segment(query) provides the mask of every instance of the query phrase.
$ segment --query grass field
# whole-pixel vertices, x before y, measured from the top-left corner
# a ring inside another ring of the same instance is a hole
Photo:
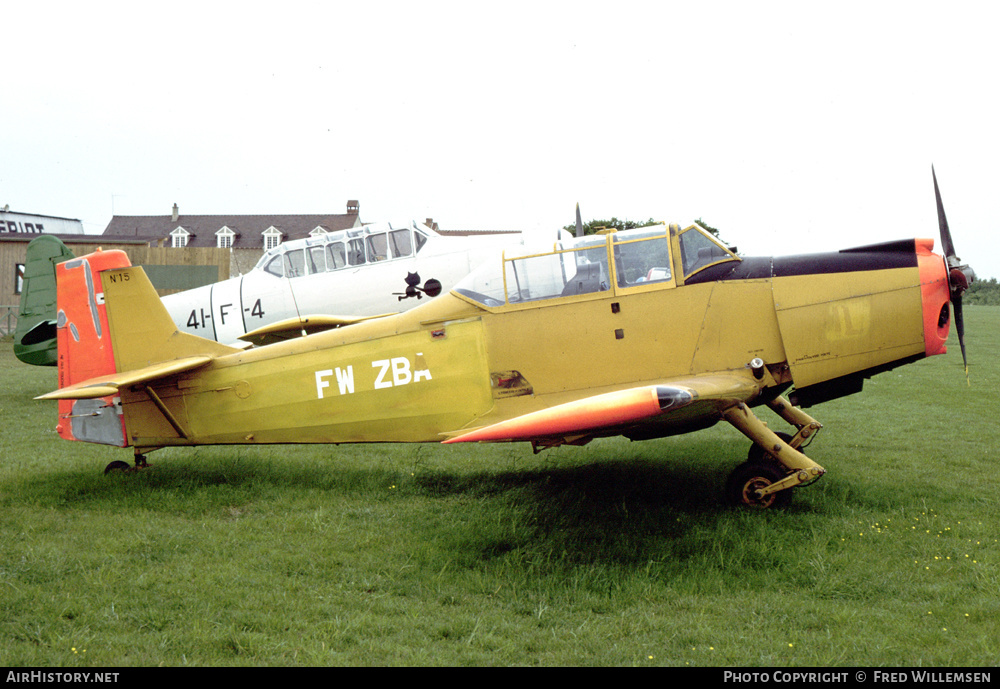
[[[750,512],[723,506],[719,497],[727,473],[745,457],[749,442],[727,424],[686,436],[634,444],[619,438],[533,455],[528,446],[330,446],[170,449],[150,454],[151,470],[105,478],[102,467],[131,453],[56,438],[54,404],[31,399],[55,387],[55,370],[23,366],[0,342],[0,666],[313,665],[994,666],[1000,658],[1000,550],[996,419],[1000,406],[1000,307],[965,307],[972,386],[967,385],[958,349],[868,380],[863,393],[809,409],[826,426],[808,451],[830,472],[780,512]]]

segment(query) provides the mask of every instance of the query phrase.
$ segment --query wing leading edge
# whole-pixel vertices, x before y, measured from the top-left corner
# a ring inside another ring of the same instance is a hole
[[[747,402],[758,394],[760,388],[742,376],[721,374],[647,385],[580,398],[474,429],[456,432],[443,443],[474,442],[535,441],[547,446],[550,439],[580,439],[613,434],[631,426],[668,423],[674,418],[685,426],[710,425],[722,418],[722,411],[741,402]]]
[[[255,329],[244,334],[239,339],[256,345],[261,346],[327,330],[346,326],[368,320],[394,315],[390,313],[368,316],[312,315],[286,319]]]

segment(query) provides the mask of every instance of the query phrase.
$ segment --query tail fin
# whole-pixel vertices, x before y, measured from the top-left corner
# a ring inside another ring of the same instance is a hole
[[[136,266],[104,271],[101,276],[104,298],[111,332],[115,363],[118,372],[125,372],[187,357],[200,356],[216,357],[239,352],[243,350],[179,331],[142,268]]]
[[[108,379],[156,364],[196,355],[211,357],[240,351],[221,344],[179,332],[142,269],[131,265],[126,254],[119,250],[100,251],[59,264],[56,271],[58,312],[57,319],[59,389],[98,378]],[[129,441],[119,397],[113,394],[98,398],[59,399],[59,422],[57,429],[62,438],[126,447]]]
[[[57,360],[56,335],[56,296],[55,265],[68,259],[73,259],[74,255],[59,238],[51,235],[42,235],[32,240],[27,247],[19,312],[14,337],[13,351],[18,359],[27,364],[35,365],[54,366]]]

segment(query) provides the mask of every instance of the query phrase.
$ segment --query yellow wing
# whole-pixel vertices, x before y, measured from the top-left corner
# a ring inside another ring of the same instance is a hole
[[[387,313],[371,316],[311,315],[286,319],[252,330],[241,336],[240,339],[260,346],[352,324],[371,319],[383,317],[394,314]]]
[[[667,381],[597,394],[561,402],[540,410],[501,420],[473,429],[464,429],[450,433],[444,443],[473,442],[532,441],[547,445],[584,440],[599,436],[620,434],[629,435],[628,430],[641,437],[657,437],[710,426],[720,419],[724,410],[756,397],[760,389],[749,376],[722,373]]]

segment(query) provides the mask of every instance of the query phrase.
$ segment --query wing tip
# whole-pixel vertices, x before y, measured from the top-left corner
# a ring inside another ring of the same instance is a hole
[[[117,395],[119,390],[117,386],[105,385],[94,385],[79,388],[69,387],[58,390],[35,397],[32,399],[45,401],[58,400],[96,399],[112,395]]]

